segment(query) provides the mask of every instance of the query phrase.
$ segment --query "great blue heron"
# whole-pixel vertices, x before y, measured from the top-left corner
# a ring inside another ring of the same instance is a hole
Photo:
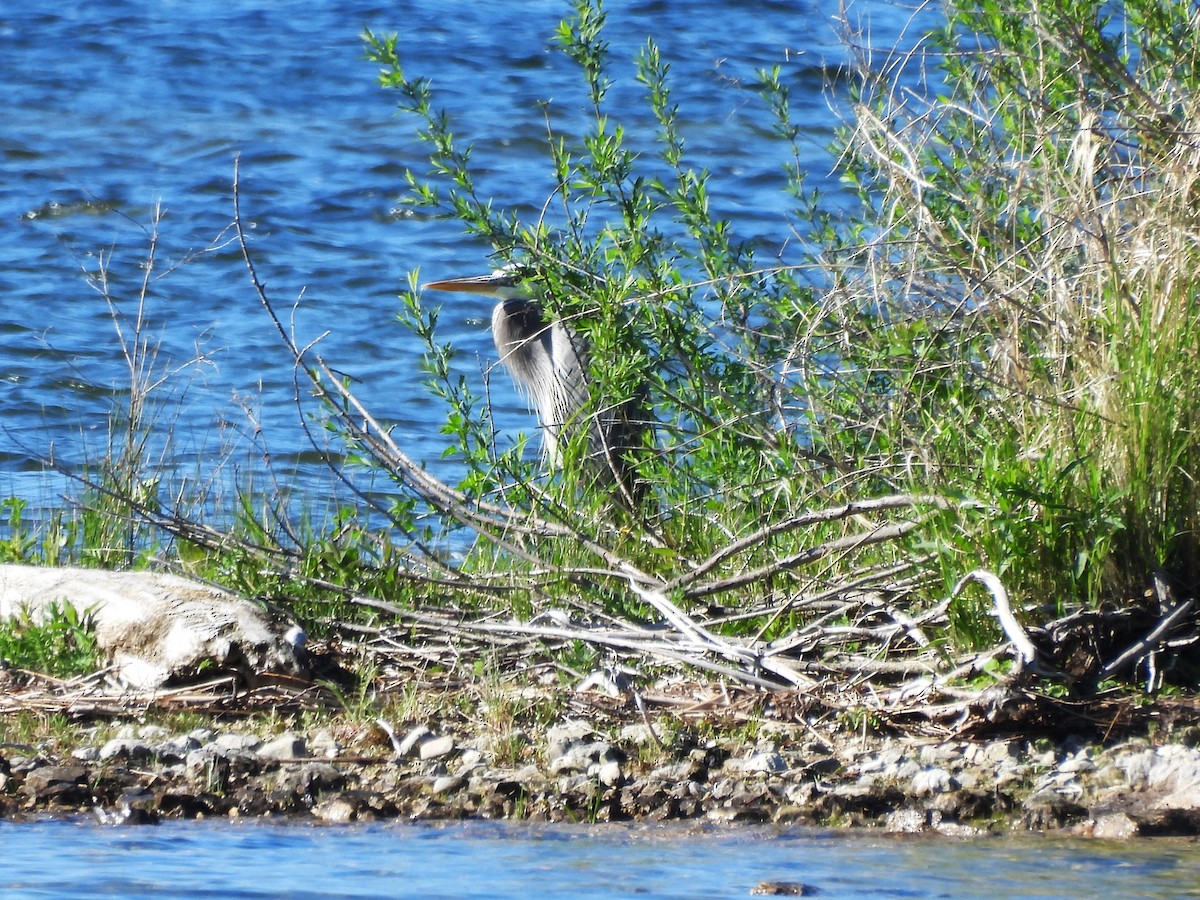
[[[588,436],[586,466],[596,480],[617,485],[625,505],[639,500],[644,487],[633,472],[628,453],[643,445],[649,417],[639,399],[593,407],[590,397],[589,355],[585,342],[570,328],[560,321],[547,321],[540,306],[527,293],[519,270],[509,266],[485,275],[447,279],[424,284],[425,289],[474,293],[499,298],[492,315],[492,333],[501,361],[533,406],[541,427],[544,459],[552,466],[561,466],[564,448],[579,428],[586,427]]]

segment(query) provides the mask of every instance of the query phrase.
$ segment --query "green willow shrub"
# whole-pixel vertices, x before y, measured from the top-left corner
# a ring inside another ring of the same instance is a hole
[[[408,175],[409,202],[460,219],[467,233],[483,237],[493,245],[497,263],[515,263],[532,274],[531,282],[549,315],[567,321],[587,340],[594,360],[592,407],[645,399],[658,423],[653,443],[639,456],[638,473],[649,486],[650,502],[626,515],[601,493],[585,490],[570,476],[584,447],[568,447],[564,469],[548,481],[522,442],[498,454],[485,400],[455,366],[454,349],[437,336],[437,312],[414,287],[404,298],[403,322],[426,344],[424,366],[430,388],[446,405],[447,453],[462,462],[466,473],[456,487],[473,501],[513,505],[582,539],[536,550],[536,559],[572,567],[628,559],[666,581],[732,542],[817,507],[879,492],[889,486],[845,456],[840,437],[826,443],[806,393],[836,376],[844,324],[824,314],[819,294],[798,269],[760,262],[750,244],[738,240],[734,223],[714,215],[709,195],[710,174],[691,163],[671,91],[669,68],[652,40],[639,53],[634,71],[656,123],[651,153],[634,153],[629,135],[606,105],[609,63],[601,4],[581,0],[557,33],[561,49],[579,66],[591,127],[582,134],[551,134],[546,161],[553,168],[556,193],[545,205],[560,215],[526,223],[478,194],[469,155],[436,105],[431,83],[405,73],[397,38],[366,34],[369,56],[381,66],[381,83],[398,94],[400,110],[415,118],[429,152],[428,173]],[[787,526],[748,544],[729,567],[762,566],[860,526],[837,520],[814,523],[802,536]],[[795,163],[798,132],[788,119],[787,97],[776,72],[761,75],[765,112],[777,115],[782,190],[804,199],[803,174]],[[842,385],[842,399],[858,405],[853,387]],[[765,591],[788,590],[789,575]],[[805,334],[806,347],[796,346],[798,328]],[[509,536],[493,533],[496,543],[506,545]]]

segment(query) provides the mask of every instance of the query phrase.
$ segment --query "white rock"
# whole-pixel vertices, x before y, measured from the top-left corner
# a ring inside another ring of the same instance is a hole
[[[1091,837],[1109,839],[1125,839],[1137,836],[1140,830],[1136,822],[1124,813],[1114,813],[1099,816],[1092,825],[1090,831]]]
[[[421,760],[425,760],[434,759],[443,756],[452,752],[455,746],[453,739],[447,736],[434,737],[419,744],[418,751],[418,755]]]
[[[1122,755],[1114,761],[1126,774],[1130,786],[1133,790],[1153,792],[1160,795],[1157,805],[1164,808],[1200,808],[1200,749],[1174,745],[1167,745],[1153,750],[1144,750]]]
[[[776,752],[757,752],[749,756],[742,761],[741,770],[748,773],[760,772],[765,773],[777,773],[786,771],[787,765],[782,756]]]
[[[620,765],[617,761],[610,761],[603,764],[599,767],[598,776],[600,782],[609,787],[613,787],[619,785],[622,780],[622,775]]]
[[[460,755],[460,759],[458,769],[458,774],[463,775],[483,764],[483,753],[477,749],[466,749]]]

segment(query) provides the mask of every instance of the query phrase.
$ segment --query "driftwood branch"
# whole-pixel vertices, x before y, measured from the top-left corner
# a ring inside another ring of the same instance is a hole
[[[981,583],[992,595],[994,612],[1005,634],[1009,639],[1017,653],[1017,671],[1037,670],[1038,651],[1012,612],[1008,593],[1000,579],[993,573],[983,570],[974,570],[962,578],[956,585],[951,595],[956,597],[969,582],[974,581]]]

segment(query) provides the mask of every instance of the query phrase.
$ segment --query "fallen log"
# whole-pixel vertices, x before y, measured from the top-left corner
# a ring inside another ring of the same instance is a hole
[[[186,681],[205,671],[234,672],[252,686],[263,674],[301,675],[304,667],[299,655],[303,633],[286,623],[274,622],[258,604],[230,592],[171,574],[155,572],[117,572],[76,568],[50,568],[0,564],[0,622],[24,618],[39,624],[56,609],[74,608],[81,621],[86,621],[121,685],[143,690]]]

